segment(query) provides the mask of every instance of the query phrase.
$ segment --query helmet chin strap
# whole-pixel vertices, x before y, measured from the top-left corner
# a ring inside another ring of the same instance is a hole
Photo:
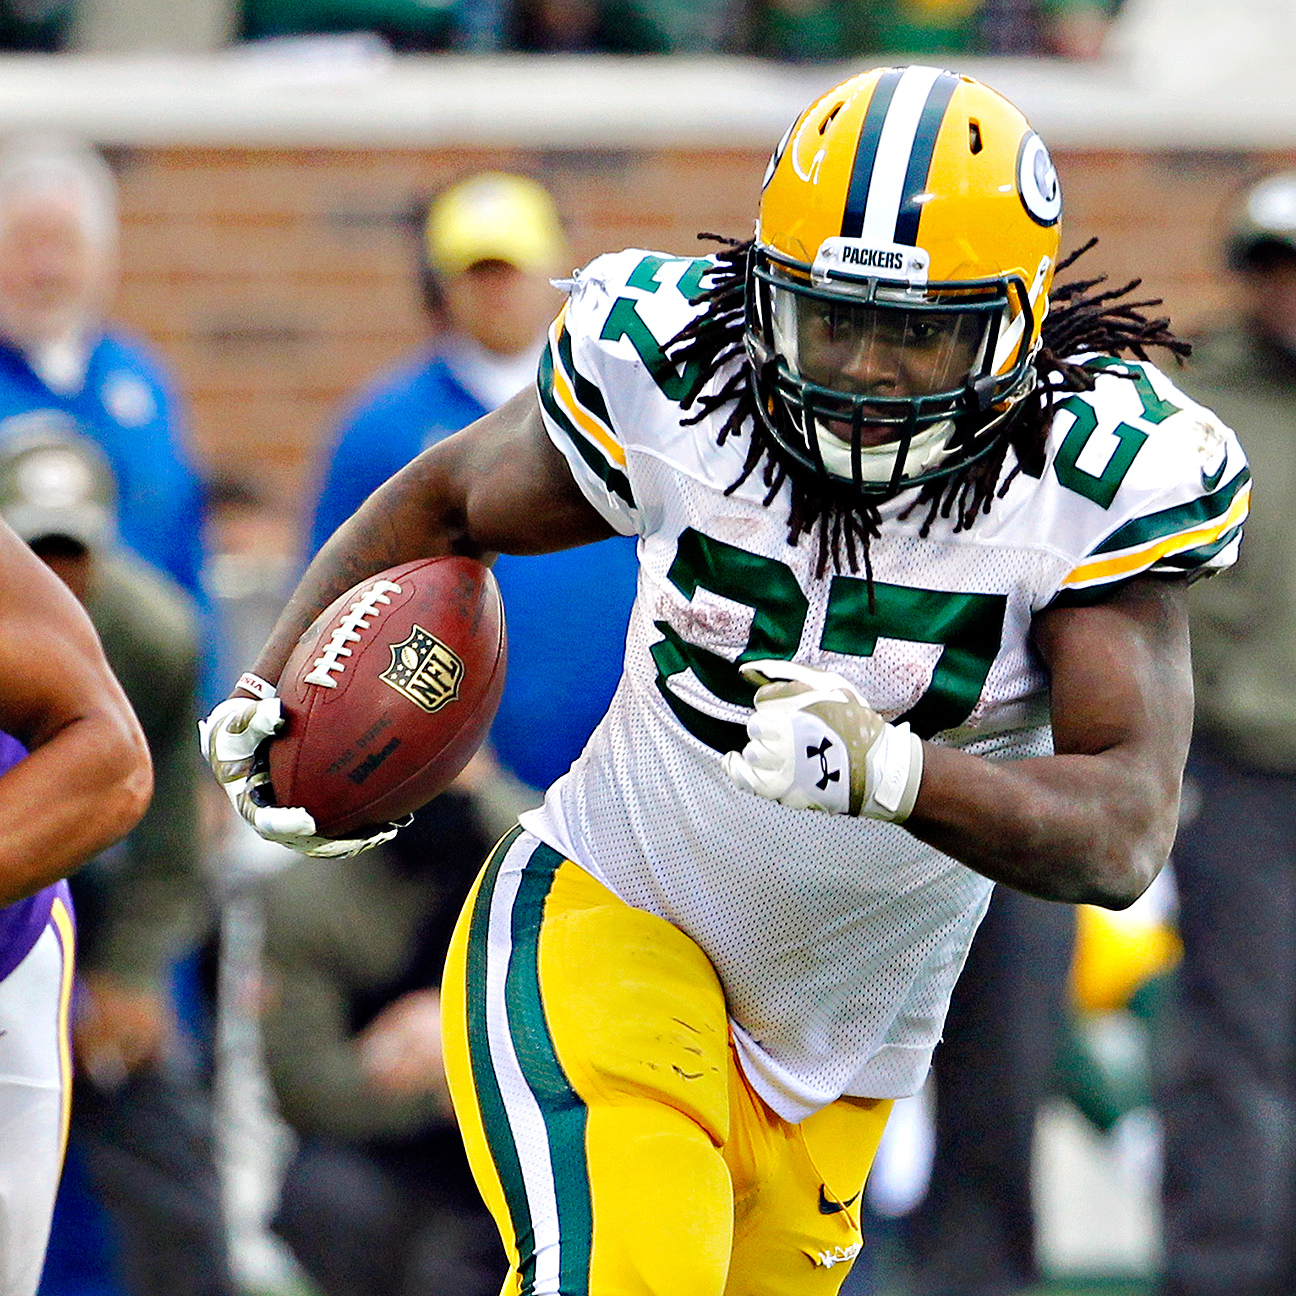
[[[955,429],[954,419],[944,419],[911,437],[899,481],[901,485],[937,466],[949,451],[948,443]],[[849,481],[854,479],[851,445],[821,425],[819,420],[812,418],[813,431],[824,468],[833,476]],[[859,481],[882,484],[890,482],[894,477],[898,441],[890,441],[878,445],[859,448]],[[1014,412],[1011,404],[978,428],[977,437],[981,439],[1002,425]],[[1035,385],[1033,377],[1017,395],[1023,396]]]

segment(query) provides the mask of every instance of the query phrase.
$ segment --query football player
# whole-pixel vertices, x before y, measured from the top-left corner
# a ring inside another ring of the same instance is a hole
[[[1126,906],[1152,881],[1170,848],[1193,705],[1182,593],[1189,580],[1233,561],[1248,497],[1249,472],[1233,435],[1145,360],[1149,345],[1180,349],[1161,321],[1089,279],[1057,288],[1061,194],[1047,148],[1012,104],[968,77],[919,66],[870,70],[825,93],[789,129],[768,166],[754,239],[701,259],[635,250],[599,257],[571,280],[533,391],[416,459],[372,497],[312,564],[241,695],[223,703],[204,726],[209,754],[237,804],[266,833],[326,852],[361,846],[317,840],[305,811],[271,805],[256,750],[278,721],[272,681],[316,613],[359,578],[419,554],[533,552],[622,532],[639,536],[640,576],[620,689],[582,756],[494,852],[464,913],[444,983],[448,1073],[474,1169],[511,1252],[511,1292],[784,1296],[836,1292],[860,1245],[859,1196],[892,1100],[921,1087],[956,978],[995,881],[1055,900]]]
[[[0,1219],[0,1292],[31,1296],[39,1282],[62,1163],[71,1103],[69,1016],[73,971],[73,923],[64,876],[127,833],[147,808],[152,788],[150,760],[139,724],[106,660],[90,621],[67,588],[7,525],[0,521],[0,831],[0,967]]]

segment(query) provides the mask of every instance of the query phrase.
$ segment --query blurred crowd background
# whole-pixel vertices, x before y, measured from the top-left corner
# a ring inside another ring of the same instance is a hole
[[[787,60],[850,58],[870,50],[1007,54],[1054,54],[1091,58],[1099,52],[1103,30],[1119,0],[773,0],[391,0],[199,0],[181,7],[189,12],[162,20],[145,0],[8,0],[0,10],[0,31],[8,48],[42,50],[130,48],[130,33],[139,31],[145,44],[204,49],[234,41],[310,33],[373,32],[400,51],[539,52],[647,54],[753,54]]]
[[[633,579],[629,545],[500,566],[513,643],[510,688],[489,752],[397,848],[327,872],[245,835],[208,796],[179,734],[249,663],[301,564],[378,479],[528,381],[545,321],[562,299],[547,281],[605,250],[633,245],[693,256],[699,231],[748,235],[770,146],[812,93],[876,62],[938,61],[981,77],[1019,103],[1050,143],[1064,187],[1064,250],[1100,238],[1084,261],[1119,285],[1139,277],[1185,336],[1227,340],[1195,381],[1230,390],[1229,325],[1250,319],[1266,284],[1282,355],[1295,352],[1296,180],[1257,192],[1256,182],[1296,165],[1296,17],[1286,0],[1236,0],[1228,20],[1198,0],[234,0],[1,0],[0,78],[0,510],[84,595],[156,715],[155,755],[173,751],[174,794],[127,854],[99,863],[80,880],[86,950],[77,1116],[43,1296],[360,1295],[491,1292],[497,1259],[456,1155],[439,1067],[435,991],[446,924],[491,838],[571,760],[613,688]],[[1288,1292],[1289,1287],[1169,1280],[1161,1192],[1173,1003],[1183,1001],[1177,897],[1172,874],[1127,915],[998,901],[977,947],[929,1091],[898,1108],[869,1189],[870,1244],[847,1285],[851,1295],[994,1296],[1043,1291]],[[1256,1026],[1279,1043],[1281,1079],[1252,1091],[1220,1070],[1221,1111],[1280,1102],[1261,1138],[1291,1144],[1290,1017]],[[1240,406],[1236,418],[1296,425],[1296,377],[1256,363],[1269,404]],[[1243,762],[1264,774],[1249,822],[1291,792],[1285,738]],[[1224,655],[1286,578],[1278,561],[1227,614]],[[1278,652],[1280,679],[1258,704],[1296,748],[1296,684]],[[1284,966],[1296,917],[1282,898],[1257,944]],[[1242,996],[1267,997],[1266,970],[1239,973]],[[1285,856],[1264,883],[1285,898],[1293,863]],[[1212,1023],[1215,1055],[1229,1057],[1230,1024]],[[43,481],[62,503],[32,512]],[[1189,781],[1185,833],[1204,792]],[[71,313],[31,312],[45,294]],[[1232,760],[1225,715],[1214,738]],[[1244,1158],[1237,1175],[1268,1183]]]

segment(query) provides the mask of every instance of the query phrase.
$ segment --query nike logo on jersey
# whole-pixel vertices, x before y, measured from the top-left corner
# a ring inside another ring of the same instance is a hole
[[[1226,453],[1219,466],[1213,473],[1208,474],[1204,468],[1201,471],[1201,480],[1203,488],[1209,492],[1214,490],[1218,485],[1221,479],[1228,461],[1228,457]]]
[[[844,1201],[831,1200],[826,1193],[826,1185],[821,1184],[819,1191],[819,1210],[821,1214],[828,1215],[844,1211],[854,1204],[860,1196],[860,1191]]]

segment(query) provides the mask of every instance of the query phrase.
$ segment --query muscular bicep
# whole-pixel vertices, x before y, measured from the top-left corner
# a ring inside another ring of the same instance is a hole
[[[496,553],[532,554],[556,551],[607,537],[612,529],[582,495],[565,462],[545,431],[534,388],[425,451],[371,494],[353,516],[337,529],[309,566],[252,669],[258,674],[275,682],[295,643],[321,610],[356,583],[383,570],[415,559],[456,554],[488,560]]]
[[[581,493],[565,461],[545,431],[536,392],[532,389],[518,395],[494,412],[424,452],[407,470],[414,485],[454,533],[459,551],[480,555],[495,553],[531,554],[548,552],[602,539],[614,534],[610,526]]]
[[[124,697],[104,658],[97,637],[86,614],[62,582],[7,528],[0,528],[0,728],[21,739],[29,748],[37,747],[72,722],[106,707],[125,709]]]
[[[1123,753],[1177,786],[1191,733],[1193,696],[1185,583],[1149,578],[1132,582],[1111,599],[1090,607],[1054,609],[1036,618],[1033,638],[1051,673],[1052,719],[1055,751],[1060,754]]]

